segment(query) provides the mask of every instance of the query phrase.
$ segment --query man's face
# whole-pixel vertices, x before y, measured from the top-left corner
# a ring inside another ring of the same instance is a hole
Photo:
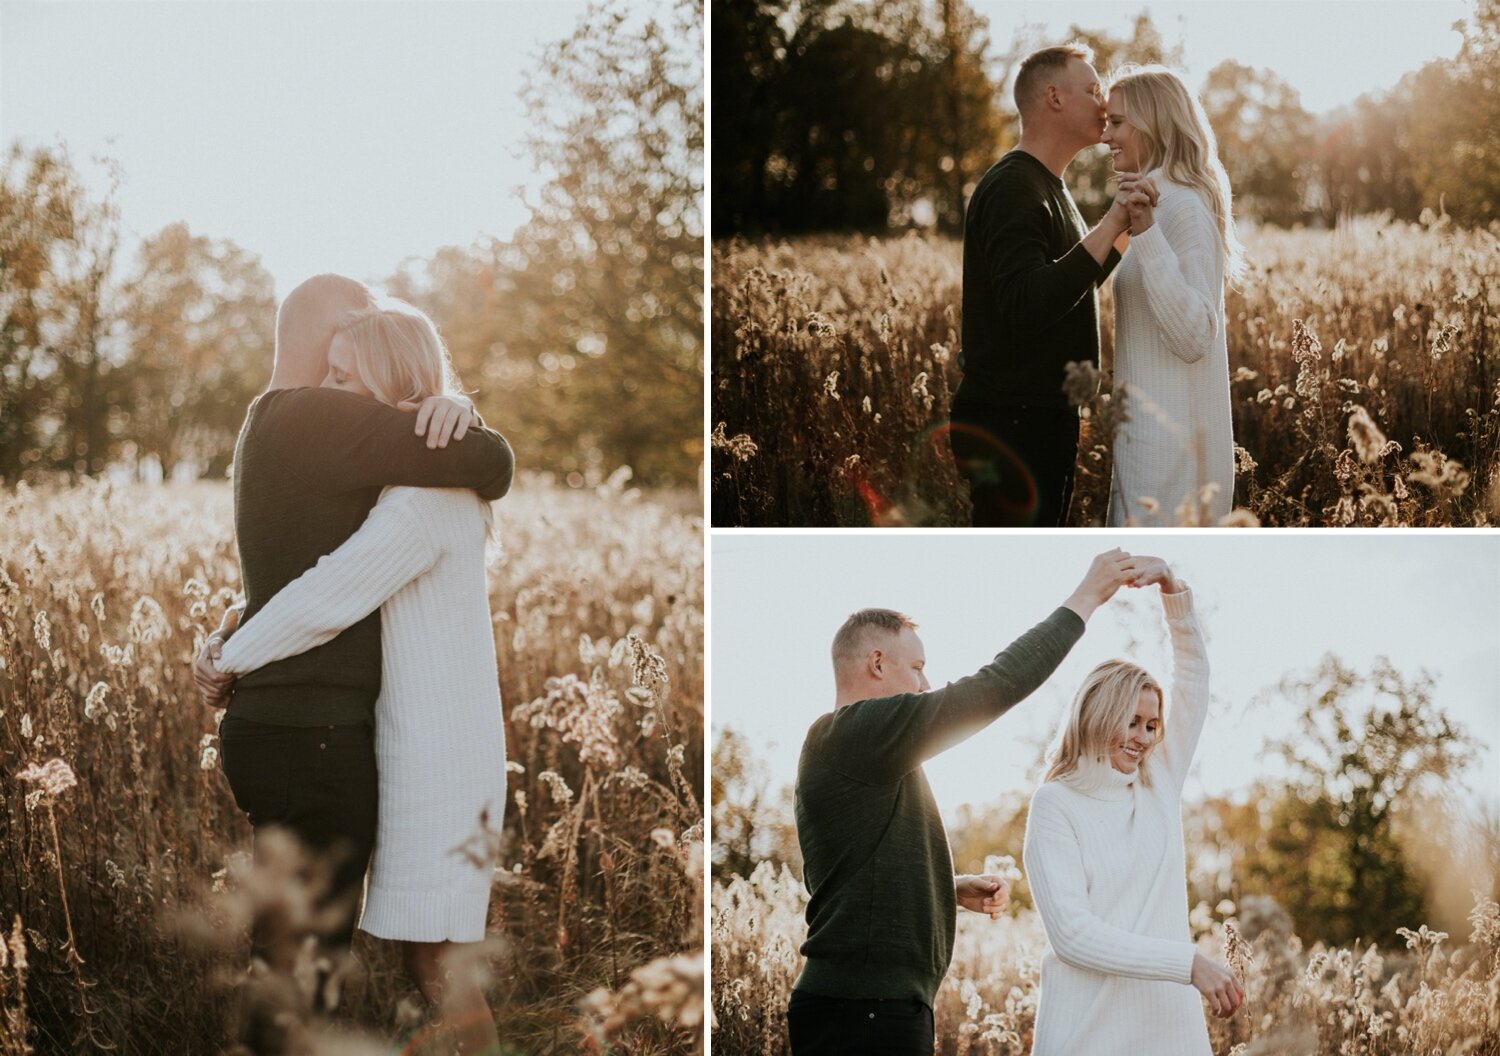
[[[1063,116],[1069,128],[1076,131],[1081,147],[1100,141],[1106,126],[1106,101],[1098,75],[1090,63],[1074,57],[1069,62],[1057,87],[1063,102]]]
[[[891,693],[924,693],[931,688],[925,674],[925,651],[921,640],[911,628],[902,628],[899,634],[885,636],[878,662],[882,679],[888,684]]]

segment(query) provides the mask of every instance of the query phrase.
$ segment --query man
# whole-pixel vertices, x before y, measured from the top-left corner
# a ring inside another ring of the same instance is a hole
[[[794,811],[808,890],[806,964],[794,986],[788,1016],[793,1056],[845,1053],[931,1056],[934,1044],[932,1001],[951,960],[957,906],[994,915],[1004,907],[1007,891],[997,877],[955,876],[943,823],[921,767],[926,760],[972,736],[1034,691],[1054,670],[1082,634],[1088,617],[1133,576],[1134,559],[1117,549],[1096,557],[1080,585],[1062,606],[973,675],[929,693],[923,647],[909,618],[889,610],[864,610],[851,616],[835,637],[833,649],[837,696],[834,710],[818,718],[808,732],[799,761]]]
[[[952,402],[950,440],[958,470],[969,481],[974,526],[1065,525],[1071,495],[1079,427],[1077,413],[1063,392],[1066,363],[1099,361],[1097,288],[1118,262],[1125,247],[1129,216],[1118,202],[1092,230],[1087,228],[1061,177],[1077,152],[1100,141],[1106,122],[1106,102],[1087,47],[1072,45],[1039,50],[1022,61],[1013,90],[1022,130],[1018,144],[983,175],[968,204],[964,236],[961,380]]]
[[[369,290],[353,280],[324,274],[293,289],[278,310],[273,376],[248,411],[234,455],[235,520],[247,620],[285,586],[350,537],[361,525],[386,485],[472,488],[489,501],[506,494],[513,476],[513,454],[503,437],[479,423],[466,399],[442,397],[426,400],[415,415],[351,393],[318,387],[326,374],[328,349],[335,325],[346,312],[374,303]],[[221,758],[235,798],[260,838],[270,826],[288,830],[331,867],[324,938],[335,948],[347,948],[352,937],[356,905],[374,842],[377,796],[372,718],[382,673],[378,610],[326,644],[248,674],[232,685],[212,667],[223,640],[239,620],[234,612],[206,644],[194,672],[206,704],[228,707],[220,726]],[[254,940],[257,953],[283,971],[296,943],[263,921]]]

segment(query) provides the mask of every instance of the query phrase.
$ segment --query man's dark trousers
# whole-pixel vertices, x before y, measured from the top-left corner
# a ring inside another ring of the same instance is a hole
[[[955,397],[951,411],[950,444],[958,471],[969,483],[974,527],[1065,527],[1072,495],[1079,433],[1079,415],[1075,408],[1001,407]]]
[[[322,937],[329,946],[347,948],[352,941],[357,907],[376,834],[378,792],[373,727],[369,724],[299,727],[253,722],[227,713],[220,726],[222,765],[238,807],[246,813],[259,841],[268,827],[279,827],[293,834],[318,865],[329,870],[327,891],[317,904],[338,911],[335,919]],[[293,951],[283,948],[298,936],[276,933],[277,921],[274,916],[258,921],[252,941],[254,954],[273,964]]]
[[[933,1009],[917,998],[867,999],[835,998],[794,990],[787,1010],[792,1056],[931,1056],[935,1048]]]

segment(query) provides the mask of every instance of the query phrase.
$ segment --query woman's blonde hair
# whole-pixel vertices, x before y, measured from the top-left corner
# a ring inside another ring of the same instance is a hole
[[[432,320],[416,307],[397,299],[384,299],[369,307],[354,310],[341,317],[334,334],[347,335],[353,347],[354,371],[376,399],[393,406],[406,401],[419,402],[427,397],[460,392],[460,385],[448,352]]]
[[[1159,708],[1164,708],[1162,689],[1152,676],[1141,667],[1123,660],[1110,660],[1096,666],[1086,677],[1073,702],[1060,739],[1051,755],[1050,766],[1043,780],[1049,781],[1077,771],[1081,759],[1109,762],[1110,743],[1115,736],[1124,732],[1133,716],[1142,690],[1151,690],[1156,694]],[[1147,769],[1150,756],[1149,750],[1142,759],[1137,774],[1142,785],[1149,787],[1150,781]],[[1158,725],[1157,744],[1164,733],[1165,715]]]
[[[1218,156],[1216,136],[1202,106],[1175,72],[1161,65],[1125,65],[1113,75],[1108,91],[1121,90],[1125,114],[1141,144],[1140,159],[1143,172],[1159,168],[1170,181],[1198,190],[1206,198],[1218,230],[1227,279],[1238,280],[1244,269],[1244,251],[1234,229],[1231,189],[1226,171]]]

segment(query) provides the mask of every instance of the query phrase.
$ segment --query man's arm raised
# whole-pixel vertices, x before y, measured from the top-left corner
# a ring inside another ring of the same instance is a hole
[[[1118,549],[1096,556],[1080,585],[1057,610],[1006,648],[978,672],[933,691],[860,701],[840,708],[834,718],[834,736],[849,743],[850,750],[833,763],[855,778],[879,782],[894,781],[930,758],[972,736],[1036,690],[1054,671],[1083,633],[1088,617],[1134,575],[1134,558]]]

